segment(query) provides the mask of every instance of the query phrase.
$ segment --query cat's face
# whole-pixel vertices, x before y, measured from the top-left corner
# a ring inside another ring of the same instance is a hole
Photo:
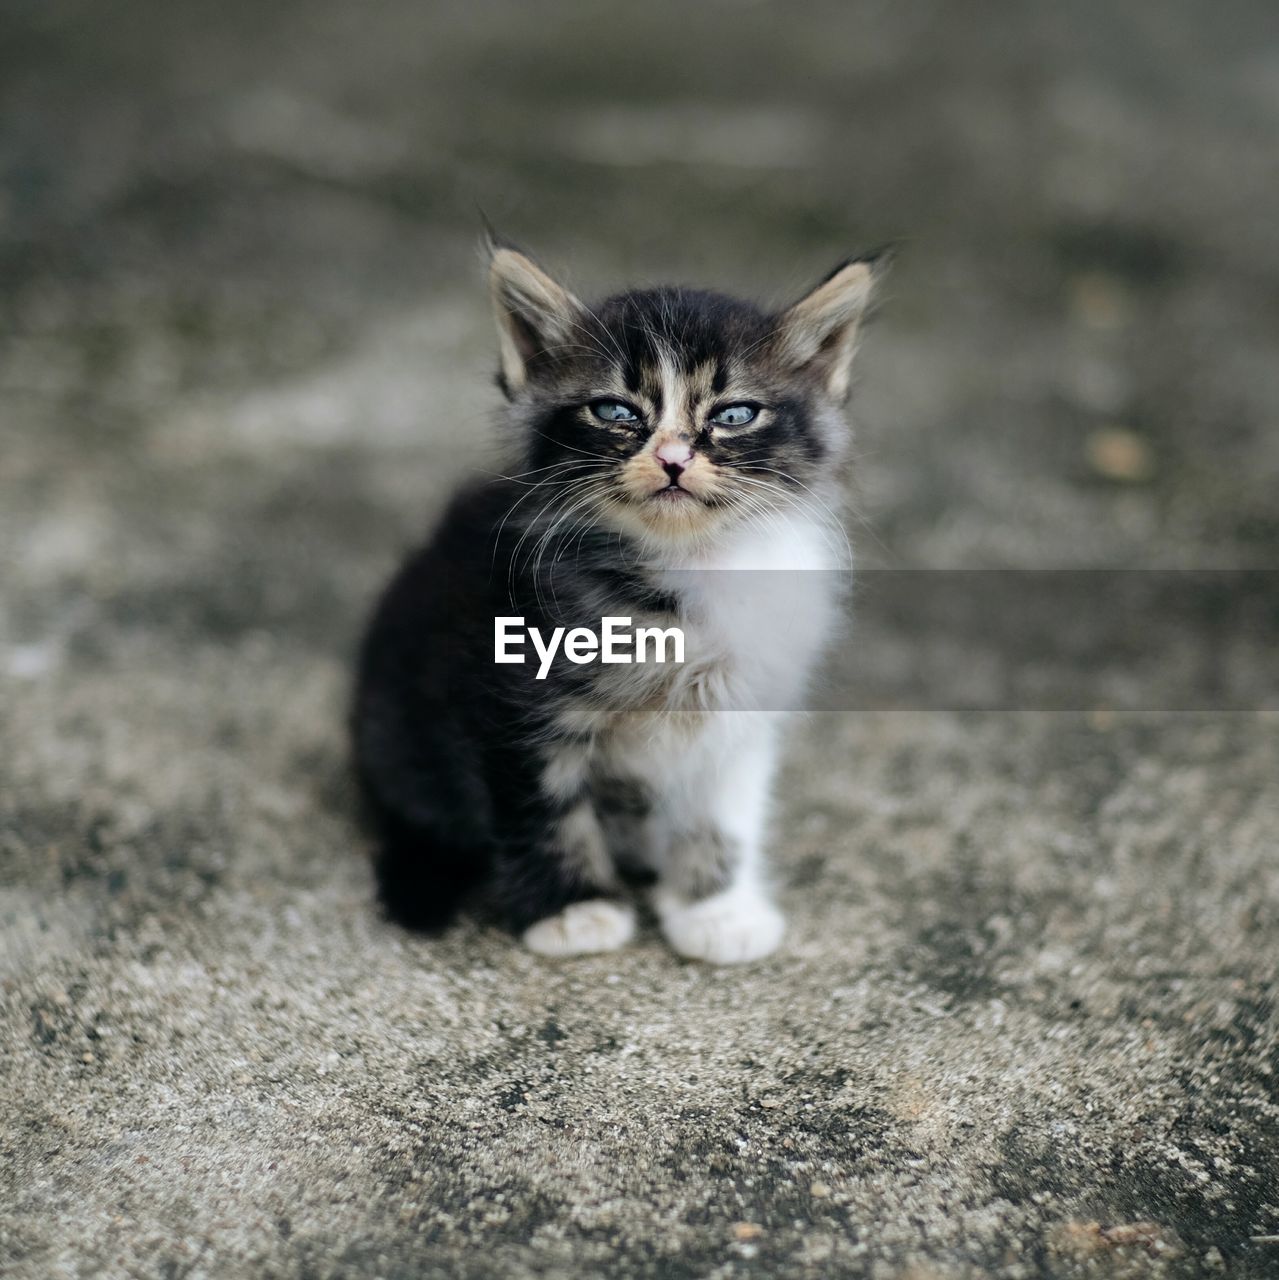
[[[846,433],[838,408],[846,397],[858,323],[870,296],[875,268],[866,260],[846,263],[801,301],[776,315],[722,295],[668,287],[620,294],[592,308],[580,303],[523,254],[501,246],[493,251],[491,275],[502,346],[502,382],[524,430],[530,481],[543,489],[548,517],[599,525],[666,542],[703,537],[794,502],[840,463]]]

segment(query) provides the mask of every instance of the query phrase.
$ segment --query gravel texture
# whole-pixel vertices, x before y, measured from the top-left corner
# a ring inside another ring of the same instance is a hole
[[[587,291],[670,276],[784,298],[849,251],[897,237],[905,250],[861,364],[857,543],[867,564],[904,568],[1273,569],[1279,561],[1279,50],[1271,4],[1009,4],[649,5],[131,3],[10,4],[0,18],[0,1270],[8,1277],[791,1277],[1277,1276],[1278,1270],[1279,719],[1273,685],[1236,711],[823,711],[799,726],[779,796],[775,866],[792,929],[783,952],[752,969],[717,971],[677,961],[649,927],[626,953],[553,965],[475,921],[427,942],[379,922],[347,768],[343,724],[352,643],[373,592],[461,472],[490,458],[493,349],[474,251],[476,204]],[[871,627],[866,669],[892,669]]]

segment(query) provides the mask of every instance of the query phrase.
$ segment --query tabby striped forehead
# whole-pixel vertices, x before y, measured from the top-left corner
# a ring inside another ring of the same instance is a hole
[[[767,317],[750,304],[709,292],[666,288],[634,292],[609,299],[593,313],[595,348],[614,368],[626,390],[649,401],[660,414],[674,395],[690,403],[721,395],[735,382],[749,375],[751,357],[760,354],[772,332]]]

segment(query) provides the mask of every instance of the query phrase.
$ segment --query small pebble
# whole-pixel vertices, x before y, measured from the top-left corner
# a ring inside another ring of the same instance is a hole
[[[733,1225],[732,1232],[735,1239],[740,1242],[744,1242],[758,1239],[763,1233],[763,1228],[758,1224],[750,1222],[738,1222]]]
[[[1132,322],[1133,314],[1132,298],[1122,283],[1113,277],[1101,272],[1086,272],[1072,280],[1070,301],[1072,309],[1080,321],[1088,327],[1100,331],[1114,331],[1125,327]]]
[[[1127,483],[1140,483],[1150,479],[1154,471],[1153,457],[1147,442],[1134,432],[1124,427],[1114,426],[1096,430],[1086,438],[1085,451],[1087,462],[1094,472],[1107,479]]]
[[[810,1194],[815,1198],[823,1199],[828,1198],[831,1194],[831,1189],[829,1185],[819,1181],[814,1181],[810,1187]]]

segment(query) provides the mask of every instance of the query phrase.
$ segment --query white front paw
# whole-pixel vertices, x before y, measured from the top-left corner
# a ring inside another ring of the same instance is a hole
[[[784,933],[784,920],[777,908],[757,889],[744,890],[735,888],[692,904],[659,896],[657,906],[663,931],[672,947],[682,955],[716,964],[746,963],[766,956],[777,948]]]
[[[570,904],[560,913],[537,922],[524,932],[523,941],[530,950],[542,955],[560,957],[615,950],[626,944],[634,935],[636,919],[633,907],[605,899],[593,899]]]

